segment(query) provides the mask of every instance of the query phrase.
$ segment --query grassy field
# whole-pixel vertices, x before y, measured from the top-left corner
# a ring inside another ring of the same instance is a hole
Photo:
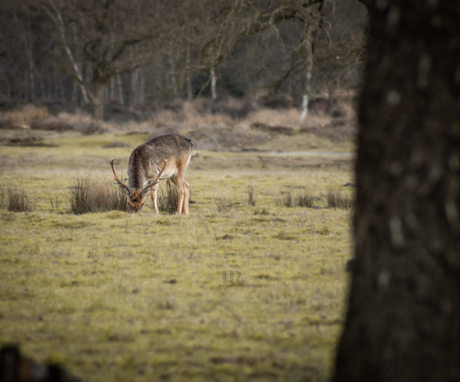
[[[110,158],[117,158],[117,170],[125,176],[128,156],[134,147],[148,139],[148,134],[127,134],[118,132],[89,136],[69,132],[48,135],[41,147],[0,146],[0,188],[15,185],[26,190],[33,208],[32,212],[9,212],[4,204],[0,212],[0,344],[18,343],[26,355],[40,362],[59,362],[85,381],[326,381],[330,373],[336,343],[342,326],[347,280],[345,264],[350,255],[350,210],[327,208],[325,195],[329,189],[347,190],[341,186],[352,181],[350,156],[272,155],[266,152],[224,152],[200,150],[190,163],[187,179],[191,186],[190,216],[154,215],[150,199],[141,214],[132,215],[119,211],[78,215],[70,213],[69,193],[78,177],[90,177],[115,186],[110,167]],[[275,137],[266,144],[268,150],[298,151],[302,149],[351,151],[351,143],[338,144],[307,134]],[[279,201],[287,193],[315,196],[313,208],[283,206]],[[115,140],[127,143],[130,148],[103,148]],[[251,187],[256,198],[255,205],[247,203]],[[16,134],[10,131],[0,131],[0,135]]]

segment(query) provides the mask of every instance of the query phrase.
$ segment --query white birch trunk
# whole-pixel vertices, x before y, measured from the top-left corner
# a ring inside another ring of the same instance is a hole
[[[49,2],[56,13],[56,19],[45,7],[45,9],[53,21],[57,26],[61,35],[62,40],[65,48],[64,48],[74,69],[75,75],[80,83],[80,87],[82,94],[85,105],[89,103],[89,99],[87,94],[87,90],[82,84],[83,80],[82,75],[77,63],[74,59],[72,52],[68,44],[67,45],[67,40],[65,35],[64,24],[61,13],[59,11],[52,0],[49,0]]]
[[[306,43],[307,47],[307,55],[306,78],[305,90],[302,102],[302,110],[300,118],[301,125],[306,120],[308,113],[309,100],[311,91],[311,80],[313,65],[313,60],[312,37],[312,29],[308,26],[307,33]]]

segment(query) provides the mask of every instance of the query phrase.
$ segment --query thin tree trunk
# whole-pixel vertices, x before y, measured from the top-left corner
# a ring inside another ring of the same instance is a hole
[[[78,90],[77,81],[73,81],[72,84],[71,100],[70,101],[72,105],[76,105],[77,103],[77,92]]]
[[[358,151],[356,168],[357,204],[354,219],[355,262],[344,330],[338,349],[334,382],[403,382],[410,381],[448,382],[460,380],[460,125],[460,76],[458,67],[460,54],[460,26],[457,2],[430,2],[390,0],[386,2],[372,2],[366,73],[359,114]]]
[[[45,88],[45,80],[42,75],[40,82],[41,99],[46,100],[48,100]]]
[[[144,105],[145,101],[145,77],[143,69],[139,70],[139,88],[138,95],[139,105]]]
[[[330,115],[332,113],[334,100],[334,81],[331,79],[329,79],[328,84],[328,104],[327,111]]]
[[[53,0],[48,0],[53,9],[56,13],[56,17],[46,8],[44,8],[50,17],[56,25],[60,33],[62,41],[64,45],[65,50],[74,70],[75,75],[77,79],[80,83],[80,87],[82,94],[85,105],[89,103],[88,93],[87,95],[88,88],[83,85],[83,78],[79,67],[74,58],[71,50],[67,42],[65,34],[64,22],[58,8],[55,5]]]
[[[108,81],[95,81],[95,98],[94,96],[95,102],[94,101],[95,109],[95,118],[99,120],[103,120],[104,118],[105,105],[106,97],[108,86]]]
[[[175,73],[174,60],[173,60],[171,52],[169,52],[168,55],[169,60],[170,64],[169,72],[171,76],[171,84],[173,92],[175,98],[177,98],[177,81]]]
[[[187,79],[186,77],[187,91],[187,96],[188,100],[192,100],[193,95],[192,91],[192,87],[190,69],[190,48],[188,44],[187,48],[186,57],[187,62],[186,65]]]
[[[27,51],[29,67],[30,85],[30,101],[34,102],[35,98],[35,85],[34,70],[33,53],[32,36],[30,24],[30,16],[28,11],[27,16],[27,26],[28,30],[27,39]]]
[[[110,102],[111,100],[115,100],[116,98],[115,89],[116,91],[115,81],[115,77],[112,76],[110,80],[110,83],[108,87],[108,90],[107,95],[108,93],[107,101]]]
[[[30,86],[29,101],[33,102],[35,99],[35,81],[33,68],[33,64],[31,59],[29,59],[29,70]]]
[[[123,90],[121,78],[120,74],[118,73],[116,76],[117,91],[118,97],[118,101],[121,103],[119,104],[124,104],[123,97]]]
[[[210,70],[211,82],[211,95],[213,100],[215,100],[217,98],[216,91],[216,84],[217,80],[216,77],[215,68],[213,67],[212,66]]]
[[[138,68],[130,73],[130,93],[129,102],[130,110],[133,110],[137,105],[138,107],[137,96],[138,74]]]

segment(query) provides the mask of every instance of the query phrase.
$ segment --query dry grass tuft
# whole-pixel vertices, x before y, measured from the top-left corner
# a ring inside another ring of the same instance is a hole
[[[6,209],[11,212],[29,212],[33,210],[33,207],[30,201],[30,199],[24,188],[20,189],[16,186],[9,186],[7,187],[2,187],[0,190],[0,206],[2,209]]]
[[[332,188],[328,188],[326,195],[327,205],[329,208],[333,208],[350,209],[354,207],[354,197],[348,193],[340,190],[336,190]]]
[[[295,109],[281,110],[261,109],[261,110],[256,111],[249,114],[245,121],[249,126],[255,123],[259,123],[268,125],[273,126],[284,126],[294,128],[298,128],[300,123],[300,114],[299,110]]]
[[[288,207],[306,207],[310,208],[313,207],[313,202],[314,198],[305,191],[304,193],[298,192],[295,196],[291,191],[281,190],[279,195],[274,196],[276,206],[277,205]]]
[[[235,125],[235,121],[230,116],[218,113],[203,112],[200,99],[195,101],[187,101],[183,103],[183,107],[178,112],[171,110],[165,110],[155,113],[151,121],[151,122],[155,128],[169,127],[186,124],[188,128],[207,127],[224,128]]]
[[[257,205],[256,204],[257,194],[253,186],[248,186],[248,205],[253,206]]]
[[[39,123],[45,119],[49,116],[48,109],[45,107],[39,107],[32,105],[27,105],[18,109],[0,113],[0,127],[7,128],[25,128],[30,129],[32,124]]]
[[[96,212],[102,212],[116,210],[126,211],[127,207],[127,196],[121,188],[117,187],[115,188],[111,187],[106,183],[93,181],[89,177],[85,178],[77,178],[75,185],[71,188],[69,197],[71,212],[75,214],[80,214]]]
[[[172,215],[176,213],[178,206],[179,192],[178,187],[171,183],[170,186],[164,187],[158,187],[158,207],[159,211],[163,212],[167,212],[167,213]]]
[[[114,126],[112,124],[96,120],[91,116],[83,112],[79,111],[73,114],[65,112],[60,113],[56,116],[52,116],[34,124],[32,128],[36,129],[45,130],[63,131],[68,130],[73,130],[81,132],[82,134],[89,135],[99,134],[114,130]]]

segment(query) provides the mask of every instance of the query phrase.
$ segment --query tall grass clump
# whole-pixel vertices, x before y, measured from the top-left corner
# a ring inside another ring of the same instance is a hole
[[[69,197],[71,212],[75,214],[81,214],[95,212],[102,212],[116,210],[126,211],[127,205],[127,196],[121,188],[117,187],[109,187],[108,184],[101,181],[93,181],[88,177],[86,178],[77,178],[77,179],[73,187],[71,187]]]
[[[179,191],[178,187],[171,183],[170,186],[162,187],[157,189],[158,195],[158,207],[159,211],[168,213],[169,214],[175,214],[177,210],[178,206],[179,195]]]
[[[11,212],[29,212],[33,210],[33,207],[30,201],[30,199],[26,192],[23,188],[21,189],[16,186],[11,186],[7,187],[2,187],[0,191],[0,206],[2,209],[6,209]]]
[[[327,205],[329,208],[333,208],[350,209],[354,207],[354,197],[350,193],[338,190],[332,188],[328,188],[326,195]]]
[[[248,186],[248,205],[253,206],[257,205],[256,204],[257,195],[253,186]]]
[[[4,187],[0,188],[0,209],[6,209],[7,203],[7,194],[6,189],[7,188]]]
[[[280,194],[275,196],[275,204],[287,207],[309,207],[309,208],[313,207],[313,200],[315,199],[306,192],[302,193],[298,192],[295,196],[291,191],[287,191],[283,190],[284,191],[280,191]]]

